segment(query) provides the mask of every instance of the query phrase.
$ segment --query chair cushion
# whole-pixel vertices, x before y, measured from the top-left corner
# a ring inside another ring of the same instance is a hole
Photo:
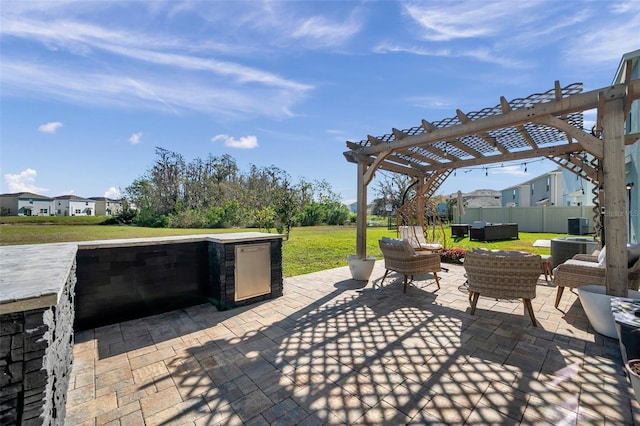
[[[438,250],[443,249],[443,246],[441,244],[433,243],[431,244],[421,244],[420,246],[421,248],[425,248],[431,250]]]
[[[605,268],[605,265],[603,264],[587,261],[571,259],[567,259],[563,264],[567,265],[582,266],[580,267],[591,268],[597,268],[601,269]]]
[[[636,263],[640,257],[640,244],[627,244],[628,264],[628,268],[632,267]],[[598,264],[601,268],[606,266],[606,246],[604,246],[598,255]]]
[[[405,244],[405,240],[401,239],[392,238],[386,237],[381,238],[382,242],[388,245],[403,245]]]
[[[598,265],[601,267],[605,267],[606,263],[606,246],[604,246],[598,255]]]
[[[471,250],[475,253],[483,255],[492,256],[518,257],[533,255],[530,253],[520,251],[498,250],[492,250],[481,248],[474,248]]]
[[[629,244],[627,245],[628,257],[628,266],[629,268],[633,266],[637,261],[640,257],[640,244]]]

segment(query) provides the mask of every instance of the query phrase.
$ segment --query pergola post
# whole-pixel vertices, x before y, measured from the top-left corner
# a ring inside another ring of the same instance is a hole
[[[625,196],[625,173],[624,169],[625,155],[624,124],[625,118],[624,114],[625,98],[612,96],[609,89],[599,93],[603,102],[603,111],[599,111],[603,118],[602,122],[604,141],[603,166],[605,201],[604,205],[605,209],[606,261],[606,277],[607,295],[626,297],[628,292],[627,262],[628,258],[626,247],[627,237],[626,220],[627,216]]]
[[[367,184],[365,177],[367,170],[367,166],[364,161],[358,161],[357,174],[357,208],[356,231],[356,253],[358,258],[365,259],[367,255],[366,252],[366,226],[367,204]]]

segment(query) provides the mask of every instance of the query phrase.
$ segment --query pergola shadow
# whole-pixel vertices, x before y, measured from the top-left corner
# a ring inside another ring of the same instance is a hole
[[[135,395],[149,424],[171,424],[189,422],[200,424],[266,423],[273,424],[381,424],[428,423],[469,424],[578,421],[580,415],[592,421],[618,407],[617,418],[630,419],[633,415],[628,395],[617,397],[606,388],[625,378],[613,349],[585,358],[584,354],[596,351],[588,340],[567,338],[542,325],[534,329],[517,303],[482,299],[474,316],[469,315],[467,296],[457,288],[462,275],[442,280],[443,289],[439,293],[428,275],[416,281],[406,294],[402,292],[401,277],[386,281],[382,288],[343,278],[318,282],[316,273],[296,279],[296,285],[285,286],[286,296],[238,310],[219,312],[206,304],[162,315],[114,325],[122,331],[138,328],[141,341],[152,340],[150,346],[113,354],[102,361],[127,362],[131,367],[131,379],[122,376],[119,385],[136,387]],[[174,405],[152,404],[160,393],[165,399],[170,392],[178,392],[180,397]],[[94,332],[100,348],[103,344],[99,329]]]

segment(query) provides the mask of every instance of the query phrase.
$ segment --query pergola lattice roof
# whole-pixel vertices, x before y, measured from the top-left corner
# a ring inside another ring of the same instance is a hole
[[[533,94],[525,98],[517,98],[507,102],[503,97],[500,104],[474,112],[464,113],[458,110],[455,117],[447,118],[431,123],[424,120],[421,125],[401,130],[393,129],[392,133],[376,137],[371,136],[358,142],[346,142],[352,152],[344,152],[348,161],[357,162],[357,157],[363,148],[373,147],[393,150],[380,164],[379,168],[414,176],[421,176],[433,171],[439,171],[495,162],[540,156],[535,150],[541,147],[550,147],[573,142],[564,133],[555,128],[542,124],[530,122],[476,133],[470,133],[449,139],[434,140],[426,144],[396,148],[396,144],[408,137],[426,135],[436,130],[460,125],[482,119],[529,108],[539,104],[568,97],[582,92],[582,83],[574,83],[562,88],[556,82],[556,87],[545,92]],[[568,114],[561,119],[578,129],[583,129],[583,118],[582,111]],[[504,154],[512,154],[510,159],[505,160]],[[563,155],[568,150],[563,149]]]

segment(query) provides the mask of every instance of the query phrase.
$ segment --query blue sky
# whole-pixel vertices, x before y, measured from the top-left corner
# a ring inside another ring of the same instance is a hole
[[[275,166],[288,172],[296,180],[327,180],[346,203],[356,199],[356,166],[343,159],[347,140],[355,141],[418,125],[424,119],[431,122],[454,116],[456,108],[468,113],[499,104],[500,95],[510,100],[551,89],[557,79],[563,86],[582,81],[586,91],[610,85],[623,54],[640,48],[640,5],[639,1],[479,1],[403,2],[381,1],[265,1],[131,1],[78,1],[16,2],[3,0],[0,9],[1,52],[0,193],[29,191],[45,195],[114,196],[151,167],[157,146],[182,154],[186,160],[229,154],[241,168]],[[547,160],[520,164],[505,164],[505,168],[459,171],[444,183],[439,193],[505,188],[557,168]],[[595,120],[592,113],[585,116],[586,127]],[[370,197],[374,196],[375,181],[370,187]]]

